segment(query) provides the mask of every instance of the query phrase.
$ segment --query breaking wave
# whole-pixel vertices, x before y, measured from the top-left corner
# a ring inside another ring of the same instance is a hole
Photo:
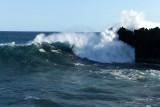
[[[127,63],[134,62],[134,49],[121,41],[120,42],[117,38],[117,34],[116,34],[114,29],[112,30],[106,30],[103,32],[99,34],[95,33],[64,33],[54,34],[47,36],[46,36],[43,34],[39,34],[32,42],[32,44],[43,43],[54,43],[58,42],[62,43],[66,43],[70,44],[70,47],[72,47],[72,50],[75,55],[80,57],[83,58],[87,58],[87,59],[99,62],[106,63]]]
[[[10,44],[6,44],[0,45],[0,62],[2,62],[4,63],[0,65],[6,64],[4,65],[8,64],[9,66],[12,65],[17,64],[21,66],[22,65],[31,65],[33,66],[39,64],[41,65],[46,64],[51,64],[52,66],[57,65],[72,65],[74,60],[75,60],[75,56],[73,55],[72,50],[69,45],[70,44],[56,43],[51,44],[45,43],[39,44],[23,45],[19,45],[12,43]]]
[[[85,58],[94,61],[104,63],[133,63],[135,59],[135,55],[134,48],[119,40],[118,37],[117,30],[122,26],[130,30],[138,29],[139,28],[143,27],[150,28],[160,26],[160,24],[149,21],[146,20],[142,12],[138,12],[134,11],[130,10],[132,11],[122,11],[120,22],[113,27],[109,29],[105,29],[103,32],[99,33],[64,33],[66,32],[51,34],[52,35],[38,34],[33,40],[28,43],[24,45],[18,45],[13,42],[9,44],[0,44],[0,55],[2,62],[8,60],[6,61],[11,61],[15,59],[16,59],[16,61],[24,62],[31,61],[31,62],[38,61],[53,61],[57,63],[60,62],[67,62],[64,60],[70,60],[75,58],[70,56],[77,56],[81,58]]]

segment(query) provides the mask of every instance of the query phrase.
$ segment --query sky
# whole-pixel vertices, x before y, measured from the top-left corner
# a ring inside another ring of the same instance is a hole
[[[123,10],[128,10],[141,11],[145,13],[146,17],[146,19],[156,22],[160,23],[160,8],[159,3],[160,5],[160,0],[0,0],[0,31],[59,31],[64,32],[68,31],[73,32],[93,31],[97,32],[102,31],[106,28],[112,27],[114,24],[120,20],[120,15]]]

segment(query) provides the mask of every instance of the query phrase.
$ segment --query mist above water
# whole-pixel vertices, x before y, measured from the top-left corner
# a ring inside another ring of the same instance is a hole
[[[149,28],[160,26],[160,24],[149,21],[146,20],[143,12],[137,12],[132,10],[130,11],[123,10],[121,14],[120,22],[115,26],[111,29],[106,29],[102,32],[100,34],[94,33],[62,33],[49,35],[47,36],[43,34],[39,34],[32,42],[33,43],[40,43],[44,42],[51,43],[59,42],[64,43],[69,43],[71,47],[73,47],[72,51],[73,49],[74,54],[82,58],[86,58],[90,60],[96,61],[104,63],[133,63],[135,59],[135,55],[134,48],[119,40],[118,39],[117,31],[119,28],[120,27],[124,27],[130,30],[138,29],[142,27]]]

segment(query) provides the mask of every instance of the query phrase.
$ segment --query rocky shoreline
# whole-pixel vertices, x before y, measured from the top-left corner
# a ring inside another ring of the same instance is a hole
[[[120,40],[126,43],[135,48],[135,58],[136,62],[151,63],[160,63],[160,28],[156,27],[156,28],[149,29],[143,28],[141,28],[137,30],[132,31],[128,30],[127,29],[122,27],[123,28],[120,28],[117,32],[119,36],[119,40]]]

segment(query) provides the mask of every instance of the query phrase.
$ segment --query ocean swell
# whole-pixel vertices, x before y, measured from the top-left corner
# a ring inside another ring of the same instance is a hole
[[[142,27],[150,28],[158,26],[160,26],[160,24],[149,21],[146,20],[142,12],[137,12],[132,10],[130,11],[122,11],[120,22],[113,27],[109,29],[105,29],[103,32],[97,33],[68,33],[64,32],[60,33],[54,33],[49,35],[47,34],[39,34],[32,40],[26,44],[20,44],[18,45],[13,42],[8,44],[5,44],[1,43],[0,46],[0,57],[1,62],[10,61],[14,59],[19,62],[20,61],[25,62],[31,60],[31,62],[35,61],[35,60],[39,62],[48,61],[53,61],[58,62],[59,60],[65,63],[66,57],[68,61],[68,59],[73,59],[69,57],[71,56],[76,56],[90,60],[102,63],[133,63],[135,60],[135,49],[127,44],[119,40],[119,37],[117,33],[118,29],[123,26],[127,29],[131,30],[138,29]],[[54,55],[58,55],[58,57],[56,56]]]
[[[160,25],[159,23],[152,22],[145,19],[144,14],[143,12],[138,12],[131,10],[129,11],[123,10],[121,14],[120,21],[113,27],[109,29],[105,29],[104,31],[99,34],[95,33],[64,33],[54,34],[46,36],[47,35],[41,34],[37,35],[36,37],[31,43],[35,44],[36,43],[44,43],[42,42],[51,43],[59,42],[62,43],[68,43],[73,47],[72,50],[75,55],[80,57],[83,58],[87,58],[87,59],[99,62],[106,63],[131,63],[135,61],[135,49],[132,47],[123,42],[118,39],[119,36],[118,36],[117,32],[120,27],[124,27],[127,29],[132,30],[142,28],[142,27],[149,28],[159,27]]]
[[[44,64],[61,65],[67,65],[72,64],[72,60],[74,56],[72,52],[72,50],[69,45],[70,44],[58,43],[59,42],[51,44],[46,43],[38,44],[23,45],[11,44],[6,44],[0,45],[0,62],[3,62],[3,64],[12,65],[16,64],[21,65],[31,65]]]
[[[35,39],[31,42],[31,44],[35,44],[40,43],[38,44],[45,43],[54,43],[58,42],[62,43],[66,43],[70,44],[70,47],[72,47],[72,50],[75,55],[80,57],[83,58],[87,58],[87,59],[103,63],[129,63],[134,62],[134,49],[128,45],[117,39],[116,29],[108,30],[107,29],[103,32],[99,33],[64,33],[54,34],[46,36],[47,35],[41,34],[37,35]]]

